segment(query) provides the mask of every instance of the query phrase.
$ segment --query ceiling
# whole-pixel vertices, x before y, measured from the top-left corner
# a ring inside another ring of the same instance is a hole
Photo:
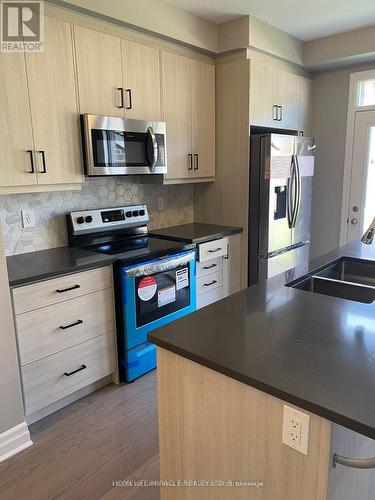
[[[174,5],[217,24],[246,15],[251,15],[303,40],[310,40],[375,24],[375,0],[282,0],[164,0],[169,4]]]

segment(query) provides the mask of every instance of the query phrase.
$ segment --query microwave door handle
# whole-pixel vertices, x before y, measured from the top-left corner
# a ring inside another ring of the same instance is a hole
[[[149,126],[147,131],[149,135],[150,141],[151,139],[152,149],[152,158],[149,158],[149,164],[150,172],[154,172],[155,168],[158,158],[158,147],[155,134],[153,128]]]

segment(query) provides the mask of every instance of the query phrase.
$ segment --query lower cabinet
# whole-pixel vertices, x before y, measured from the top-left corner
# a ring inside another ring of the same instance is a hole
[[[13,289],[13,299],[18,346],[25,411],[28,416],[115,372],[117,368],[115,342],[115,322],[111,266],[61,277]],[[35,299],[32,306],[29,300],[32,295]]]

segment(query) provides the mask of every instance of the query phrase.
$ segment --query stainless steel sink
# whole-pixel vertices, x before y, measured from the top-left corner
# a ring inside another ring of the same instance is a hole
[[[372,303],[375,299],[375,262],[349,258],[344,257],[327,265],[320,269],[286,285],[287,286],[314,293],[322,294],[344,299],[365,303]]]
[[[344,257],[332,263],[321,270],[314,273],[314,276],[324,277],[347,282],[375,286],[375,262],[349,258]]]

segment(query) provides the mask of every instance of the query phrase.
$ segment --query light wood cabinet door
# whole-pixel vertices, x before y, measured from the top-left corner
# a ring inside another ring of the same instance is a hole
[[[34,150],[32,131],[24,54],[10,53],[0,53],[0,127],[1,131],[0,138],[1,161],[0,176],[0,186],[32,185],[37,183],[36,174],[32,172],[31,154],[27,152]]]
[[[43,53],[26,53],[26,62],[29,86],[31,112],[32,116],[38,184],[79,183],[83,180],[82,176],[79,122],[75,81],[71,24],[55,18],[45,17],[44,25],[45,41],[45,48]]]
[[[78,83],[79,105],[80,113],[86,113],[124,117],[124,105],[122,106],[119,88],[121,88],[123,84],[121,48],[121,42],[120,38],[79,26],[74,26],[74,33]]]
[[[312,124],[313,102],[313,97],[314,85],[313,80],[304,77],[300,77],[299,80],[300,87],[299,88],[299,123],[298,128],[300,133],[305,136],[310,136],[312,133]]]
[[[277,102],[281,109],[279,109],[279,119],[278,124],[279,128],[298,130],[299,98],[299,76],[295,74],[279,69],[278,72],[278,97]]]
[[[191,91],[192,113],[192,142],[193,164],[193,171],[194,177],[215,177],[215,67],[207,63],[191,60]]]
[[[160,52],[158,49],[126,40],[121,40],[124,80],[123,84],[124,90],[125,117],[150,121],[161,121],[161,93],[160,70]]]
[[[274,66],[252,59],[250,63],[250,121],[251,125],[267,127],[278,127],[276,111],[277,99],[277,89],[278,69]]]
[[[165,178],[172,179],[177,179],[186,178],[193,175],[192,138],[191,103],[191,60],[185,57],[163,51],[162,56],[163,105],[164,109],[164,120],[166,123],[166,135],[168,172]]]

